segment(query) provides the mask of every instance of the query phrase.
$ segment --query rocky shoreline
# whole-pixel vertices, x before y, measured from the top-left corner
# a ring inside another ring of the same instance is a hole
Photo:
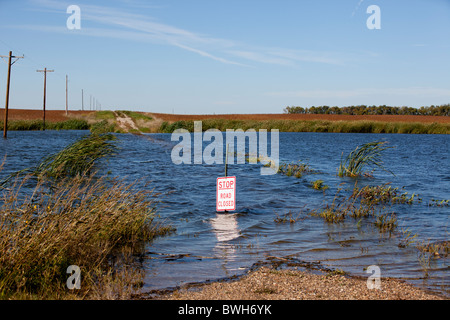
[[[153,295],[151,299],[162,300],[449,300],[445,297],[419,288],[398,279],[388,278],[381,278],[381,289],[368,289],[366,278],[352,277],[336,273],[329,273],[317,274],[307,271],[292,269],[279,269],[264,266],[256,270],[251,271],[239,279],[232,281],[221,281],[209,283],[198,286],[189,286],[157,295]]]

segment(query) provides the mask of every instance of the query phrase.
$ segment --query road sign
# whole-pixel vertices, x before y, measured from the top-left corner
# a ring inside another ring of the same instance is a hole
[[[217,182],[216,191],[217,189],[216,198],[216,211],[234,211],[236,208],[236,176],[231,176],[229,177],[221,177],[217,178]]]

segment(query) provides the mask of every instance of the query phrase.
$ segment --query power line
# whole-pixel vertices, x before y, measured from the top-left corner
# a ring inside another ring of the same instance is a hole
[[[66,117],[68,114],[68,77],[66,74]]]
[[[8,117],[9,97],[10,79],[11,71],[11,67],[18,59],[23,58],[25,57],[23,56],[14,56],[12,55],[12,51],[9,51],[9,56],[5,56],[1,55],[0,57],[3,59],[8,58],[8,70],[7,83],[6,94],[5,109],[4,130],[3,136],[6,140],[7,136],[7,127]],[[14,62],[11,58],[15,58]]]
[[[44,74],[44,85],[43,102],[43,129],[45,132],[45,118],[46,100],[46,76],[47,72],[54,72],[54,70],[47,70],[47,68],[44,68],[44,70],[35,70],[38,72],[43,72]]]

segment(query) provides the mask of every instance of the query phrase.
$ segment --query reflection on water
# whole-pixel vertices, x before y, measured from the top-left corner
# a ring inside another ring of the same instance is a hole
[[[450,135],[357,134],[307,133],[280,133],[280,159],[281,163],[305,162],[320,173],[296,178],[282,175],[260,176],[260,166],[255,164],[229,165],[228,172],[237,178],[237,213],[216,214],[216,178],[223,176],[223,165],[174,165],[171,160],[171,150],[176,143],[170,141],[170,134],[152,134],[139,136],[128,134],[118,135],[119,153],[101,167],[104,173],[110,171],[112,176],[121,176],[143,188],[148,182],[163,202],[157,207],[160,217],[177,229],[176,234],[156,239],[148,245],[148,252],[157,253],[142,262],[146,272],[143,291],[177,286],[185,283],[212,280],[235,275],[269,256],[291,256],[303,261],[320,261],[326,267],[339,268],[349,273],[367,277],[366,268],[371,265],[379,265],[383,277],[399,277],[429,289],[447,294],[450,283],[448,257],[432,259],[425,275],[415,247],[399,248],[402,229],[418,235],[416,240],[433,242],[448,240],[450,207],[429,206],[431,199],[450,199],[450,171],[448,165],[450,158]],[[422,203],[393,205],[391,209],[397,214],[398,232],[383,235],[367,220],[357,221],[350,218],[339,224],[327,224],[321,218],[311,217],[292,223],[275,223],[275,218],[291,213],[295,219],[297,214],[320,208],[332,202],[339,188],[344,192],[353,188],[356,179],[338,177],[336,173],[342,154],[347,154],[360,144],[386,139],[393,148],[386,150],[383,156],[384,165],[396,175],[376,170],[373,178],[362,178],[357,181],[360,186],[390,184],[421,196]],[[58,151],[87,132],[76,131],[11,132],[8,140],[0,140],[0,159],[8,155],[0,178],[11,172],[31,166],[48,153]],[[324,192],[311,189],[311,182],[320,179],[330,187]]]
[[[233,266],[228,263],[236,261],[236,249],[234,245],[230,241],[239,237],[240,233],[238,227],[237,219],[237,215],[232,213],[217,213],[215,218],[211,218],[210,221],[212,226],[212,230],[216,237],[217,242],[213,250],[215,253],[215,255],[221,257],[222,261],[221,268],[227,273],[234,270]]]
[[[235,239],[239,237],[239,233],[238,226],[236,218],[236,214],[228,213],[218,213],[215,218],[210,219],[213,229],[212,229],[219,243],[229,241]]]

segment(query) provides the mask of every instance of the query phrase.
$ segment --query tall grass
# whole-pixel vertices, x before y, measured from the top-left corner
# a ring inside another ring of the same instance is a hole
[[[156,203],[155,194],[146,190],[136,190],[136,184],[127,184],[122,180],[100,177],[93,171],[98,160],[114,153],[116,147],[113,142],[114,136],[110,134],[92,134],[82,138],[56,153],[45,158],[33,168],[24,169],[11,176],[2,183],[8,188],[0,188],[0,299],[23,299],[36,298],[40,299],[93,298],[129,298],[142,282],[142,275],[137,268],[133,266],[133,254],[141,254],[145,243],[172,230],[171,226],[163,226],[155,221]],[[74,292],[66,288],[66,281],[69,276],[66,271],[71,264],[81,267],[82,277],[81,289]]]
[[[303,121],[295,120],[266,120],[262,121],[252,120],[203,119],[202,122],[202,129],[206,130],[214,128],[223,131],[227,129],[241,129],[246,130],[251,128],[256,129],[277,129],[281,132],[324,132],[347,133],[393,133],[416,134],[450,134],[450,123],[420,123],[369,121],[364,120],[358,121],[337,121],[315,120],[307,120]],[[194,127],[193,121],[178,121],[170,123],[164,121],[159,128],[159,132],[166,133],[171,133],[176,129],[186,129],[193,133]]]
[[[392,172],[384,168],[382,164],[383,164],[381,157],[382,152],[387,149],[392,147],[385,146],[386,142],[375,141],[358,146],[351,152],[349,154],[343,162],[342,158],[338,171],[338,175],[341,177],[345,176],[356,177],[362,174],[371,174],[363,171],[366,167],[371,165],[376,166],[384,170],[393,174]]]
[[[21,187],[25,180],[17,180],[12,188],[1,193],[0,208],[0,298],[37,298],[41,299],[54,298],[80,298],[98,297],[101,288],[111,281],[120,281],[121,274],[117,272],[117,252],[127,247],[131,253],[136,252],[142,243],[170,231],[169,227],[163,227],[155,223],[155,206],[154,199],[150,191],[135,191],[132,184],[128,185],[119,180],[94,179],[93,176],[78,175],[59,180],[50,190],[40,181],[32,193],[22,193]],[[76,265],[81,268],[82,276],[81,289],[75,292],[70,291],[66,286],[66,281],[69,276],[66,272],[68,265]],[[139,279],[129,279],[121,289],[129,292]]]
[[[40,178],[44,177],[50,177],[58,179],[68,176],[73,176],[90,172],[93,168],[95,163],[100,159],[113,154],[118,147],[113,143],[115,136],[111,134],[91,134],[85,136],[66,147],[60,151],[43,158],[36,166],[24,169],[12,174],[1,182],[0,180],[0,187],[1,187],[12,181],[16,176],[23,176],[28,175]]]
[[[45,122],[45,130],[88,130],[90,126],[86,120],[78,119],[71,119],[66,121],[54,122]],[[23,131],[44,130],[44,122],[41,120],[9,120],[8,123],[8,130],[15,131]],[[0,127],[3,128],[4,122],[0,120]]]
[[[40,174],[45,173],[46,175],[58,178],[64,176],[72,176],[86,172],[92,169],[94,163],[100,159],[113,154],[116,150],[116,146],[111,142],[115,140],[115,136],[111,134],[90,134],[78,140],[57,153],[44,158],[42,162],[37,167],[33,169],[33,174]]]

